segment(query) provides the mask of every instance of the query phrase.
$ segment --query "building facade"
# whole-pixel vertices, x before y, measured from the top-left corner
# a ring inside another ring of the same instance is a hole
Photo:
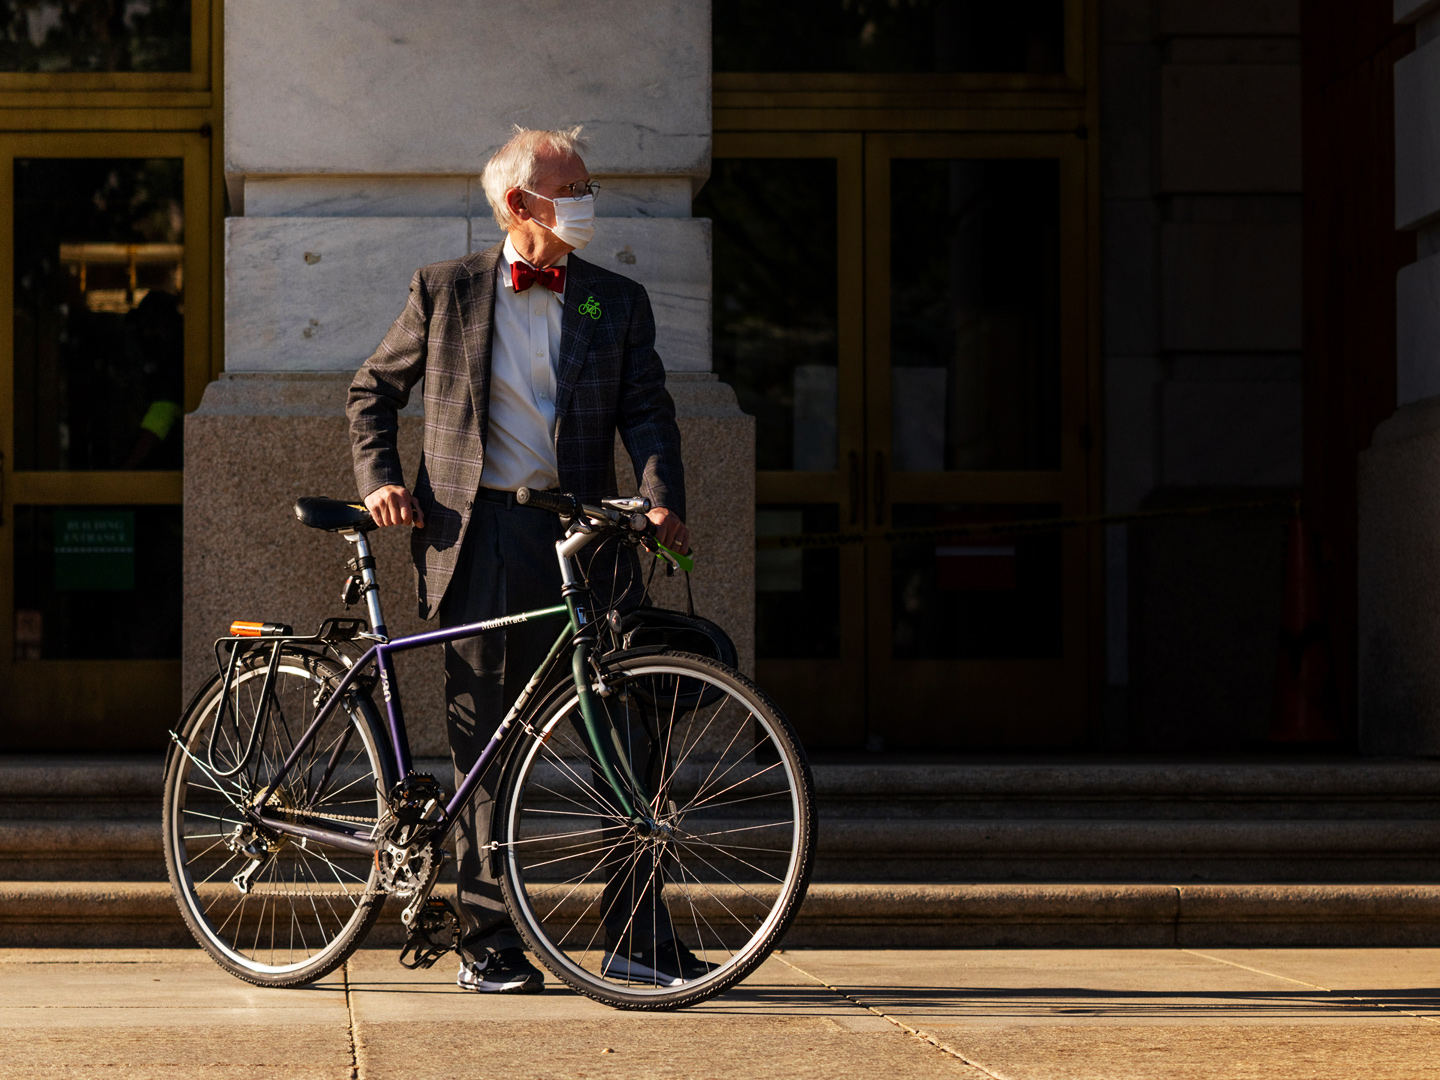
[[[1149,0],[788,4],[621,0],[541,21],[452,1],[422,5],[133,0],[98,21],[83,0],[16,6],[1,42],[1,284],[15,300],[0,366],[0,554],[6,750],[155,751],[182,700],[213,670],[211,643],[235,617],[313,624],[336,607],[343,544],[294,524],[288,508],[303,493],[353,497],[343,405],[347,382],[399,311],[414,267],[484,249],[500,239],[476,175],[512,126],[585,126],[600,218],[587,257],[646,285],[681,423],[700,566],[693,581],[698,608],[730,629],[743,659],[821,755],[1268,753],[1282,589],[1282,506],[1299,494],[1323,542],[1332,708],[1347,752],[1429,752],[1440,691],[1427,656],[1429,592],[1411,587],[1430,532],[1399,527],[1428,489],[1429,338],[1440,303],[1426,273],[1434,155],[1426,5]],[[437,657],[402,668],[420,751],[442,752]],[[384,597],[398,630],[417,630],[403,536],[379,540]],[[418,457],[418,394],[401,434],[408,468]],[[1243,514],[1164,514],[1257,503]],[[1349,222],[1358,201],[1385,219]],[[678,582],[661,581],[660,599],[680,603]]]

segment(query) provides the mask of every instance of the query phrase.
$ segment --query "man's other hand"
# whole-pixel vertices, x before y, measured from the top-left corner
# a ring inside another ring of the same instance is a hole
[[[689,554],[689,530],[681,519],[667,508],[659,507],[648,512],[648,518],[656,527],[656,538],[667,547],[682,554]]]
[[[403,485],[385,485],[373,491],[365,497],[364,504],[377,524],[384,527],[411,523],[415,528],[424,528],[424,517],[418,502]]]

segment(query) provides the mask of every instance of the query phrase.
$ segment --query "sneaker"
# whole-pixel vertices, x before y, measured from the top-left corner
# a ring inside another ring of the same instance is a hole
[[[672,940],[649,950],[631,953],[606,952],[601,972],[608,978],[623,978],[665,987],[674,987],[703,977],[721,965],[697,959],[679,940]]]
[[[456,982],[460,988],[482,993],[539,993],[544,989],[543,975],[527,958],[521,948],[513,947],[497,951],[489,949],[479,960],[461,963]]]

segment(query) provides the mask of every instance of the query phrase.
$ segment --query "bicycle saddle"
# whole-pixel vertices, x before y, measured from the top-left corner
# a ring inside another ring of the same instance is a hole
[[[367,532],[377,528],[376,524],[364,506],[323,497],[299,497],[294,505],[294,513],[299,522],[310,527],[335,532]]]

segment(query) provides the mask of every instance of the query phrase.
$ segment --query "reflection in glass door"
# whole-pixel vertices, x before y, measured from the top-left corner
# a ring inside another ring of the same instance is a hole
[[[758,536],[863,529],[862,457],[861,146],[859,135],[806,135],[717,137],[723,152],[695,203],[695,213],[714,221],[715,369],[735,389],[741,409],[757,417],[757,532]],[[777,697],[811,746],[850,746],[864,739],[864,699],[855,682],[864,677],[863,557],[858,547],[805,550],[759,550],[756,559],[756,649],[759,680]]]
[[[715,221],[715,365],[757,422],[757,535],[849,532],[863,544],[757,552],[757,663],[759,679],[791,715],[811,749],[938,751],[1064,747],[1083,739],[1087,706],[1088,548],[1083,532],[1032,532],[1020,522],[1087,512],[1083,147],[1073,136],[866,135],[733,135],[717,137],[717,161],[694,211]],[[946,537],[934,527],[1011,523],[1017,528]],[[893,532],[909,530],[919,537],[894,543]],[[863,153],[863,176],[847,171]]]
[[[873,476],[872,523],[877,533],[866,543],[870,711],[888,748],[907,750],[1011,749],[1076,745],[1084,738],[1086,713],[1085,534],[1002,529],[892,543],[883,533],[1054,518],[1086,512],[1083,147],[1072,137],[871,136],[866,144],[867,324],[866,432]]]
[[[4,749],[30,749],[72,739],[77,750],[161,747],[166,724],[179,702],[182,550],[180,500],[184,411],[193,406],[205,379],[207,186],[205,144],[198,135],[128,135],[13,136],[0,163],[9,228],[0,270],[12,300],[8,346],[0,356],[4,484],[0,538],[6,618]]]

